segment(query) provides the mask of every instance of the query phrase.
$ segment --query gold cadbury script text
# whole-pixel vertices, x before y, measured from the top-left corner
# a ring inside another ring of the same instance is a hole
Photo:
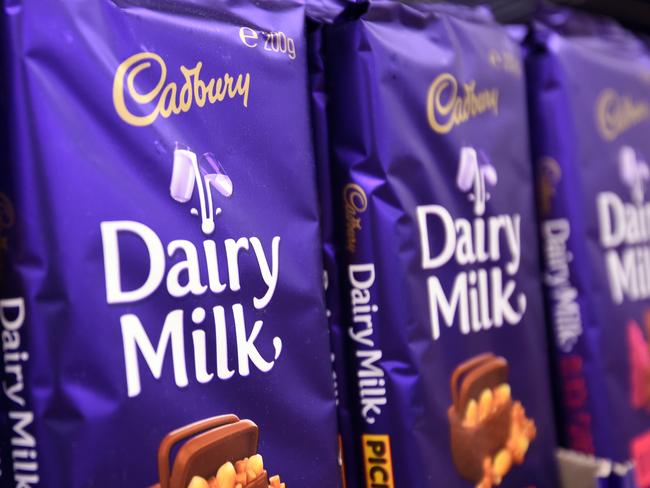
[[[427,100],[427,113],[429,124],[435,132],[445,134],[450,132],[454,127],[466,122],[470,119],[487,112],[491,112],[498,116],[499,90],[495,88],[483,90],[476,92],[476,81],[462,84],[463,94],[459,94],[459,84],[455,77],[448,73],[443,73],[434,80],[429,88]]]
[[[650,108],[647,103],[643,101],[635,102],[629,97],[620,95],[612,89],[605,89],[599,94],[596,104],[596,119],[598,129],[602,137],[607,141],[612,141],[628,129],[646,120],[650,115]]]
[[[180,87],[174,82],[167,82],[167,67],[165,62],[159,55],[149,52],[141,52],[130,57],[120,64],[116,72],[113,85],[113,103],[118,114],[126,122],[135,126],[146,126],[151,124],[160,116],[165,118],[189,111],[193,106],[204,107],[206,103],[214,104],[228,98],[242,97],[243,106],[247,108],[250,85],[250,73],[240,74],[235,78],[226,72],[222,77],[210,79],[207,83],[200,78],[203,62],[198,62],[193,68],[179,67],[185,81]],[[136,88],[136,77],[151,68],[153,63],[157,64],[159,72],[157,83],[150,91],[141,94]],[[141,107],[138,114],[133,113],[127,105],[124,92],[128,94],[133,103]]]
[[[355,252],[357,243],[356,232],[361,229],[361,219],[357,215],[366,211],[368,203],[367,197],[363,189],[358,184],[350,183],[343,188],[343,200],[345,212],[346,230],[346,250],[351,253]]]

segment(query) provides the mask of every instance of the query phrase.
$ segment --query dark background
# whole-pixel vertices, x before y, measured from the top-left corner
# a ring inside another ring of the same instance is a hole
[[[650,1],[646,0],[518,0],[459,0],[458,3],[473,5],[490,5],[495,15],[500,21],[509,23],[526,21],[538,6],[556,4],[567,5],[614,17],[631,28],[650,31]]]

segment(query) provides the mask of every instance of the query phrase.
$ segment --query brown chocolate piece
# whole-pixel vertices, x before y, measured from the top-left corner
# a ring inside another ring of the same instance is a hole
[[[465,479],[477,483],[483,478],[483,463],[485,458],[493,456],[504,447],[509,437],[511,423],[512,399],[499,406],[484,419],[474,426],[463,425],[467,405],[472,398],[478,402],[481,392],[487,389],[491,390],[508,381],[508,368],[507,361],[490,353],[485,353],[470,359],[457,367],[452,374],[451,383],[453,404],[448,411],[450,425],[452,457],[457,470]]]
[[[194,423],[169,433],[163,440],[159,448],[158,457],[160,488],[186,488],[194,475],[207,479],[215,475],[219,467],[228,462],[234,462],[255,455],[258,447],[258,428],[251,420],[240,420],[236,415],[223,415]],[[265,470],[260,476],[246,486],[246,488],[268,488],[268,476]],[[170,473],[169,465],[172,448],[182,442],[173,463],[173,468]]]
[[[480,393],[486,389],[492,389],[508,381],[508,367],[507,360],[502,357],[498,357],[490,353],[486,353],[475,357],[463,363],[457,367],[452,376],[452,397],[457,411],[463,416],[468,404],[471,399],[479,400]]]

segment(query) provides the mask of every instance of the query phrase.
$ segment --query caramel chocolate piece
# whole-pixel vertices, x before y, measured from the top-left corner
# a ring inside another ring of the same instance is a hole
[[[511,425],[512,399],[508,397],[505,402],[491,406],[488,415],[478,418],[476,425],[463,425],[468,404],[473,400],[480,403],[481,394],[486,391],[493,393],[496,388],[508,382],[508,368],[507,361],[490,353],[486,353],[475,357],[461,364],[454,370],[451,380],[451,390],[453,402],[448,411],[450,426],[452,457],[457,470],[464,478],[475,483],[480,482],[484,475],[483,463],[486,458],[491,458],[505,446],[509,437]]]
[[[507,383],[508,379],[508,367],[507,360],[502,357],[498,357],[490,353],[486,353],[475,357],[463,363],[457,367],[452,376],[452,398],[457,411],[460,415],[464,415],[468,404],[471,399],[478,401],[482,392],[487,389],[491,390],[502,384]]]
[[[235,464],[236,476],[235,481],[235,485],[240,484],[242,488],[268,488],[269,484],[268,475],[264,467],[263,460],[260,455],[256,455],[237,461]],[[257,462],[257,466],[253,465]]]
[[[158,454],[160,488],[186,488],[194,475],[209,479],[215,475],[219,467],[228,462],[234,463],[257,454],[259,429],[251,420],[240,420],[236,415],[226,415],[203,420],[186,426],[168,434],[161,443]],[[245,485],[248,488],[268,488],[268,475],[264,470],[256,479]],[[182,442],[173,462],[173,467],[170,472],[169,465],[172,448]]]
[[[493,353],[483,353],[467,360],[456,367],[451,376],[451,392],[453,405],[458,409],[459,401],[459,392],[460,388],[459,385],[467,374],[479,365],[484,363],[495,357]]]

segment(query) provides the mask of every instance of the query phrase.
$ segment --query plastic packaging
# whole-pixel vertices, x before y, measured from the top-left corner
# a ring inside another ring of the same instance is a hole
[[[335,403],[322,281],[323,276],[315,169],[310,129],[304,4],[293,0],[212,2],[207,0],[74,2],[25,0],[5,2],[4,14],[11,57],[11,134],[14,145],[11,159],[0,167],[2,186],[11,192],[0,196],[0,208],[14,219],[0,229],[8,247],[0,253],[3,267],[0,303],[5,354],[4,399],[13,433],[8,439],[14,466],[3,458],[2,467],[13,479],[53,487],[111,486],[181,488],[201,486],[212,477],[245,476],[247,486],[280,486],[275,474],[289,487],[340,486],[337,452]]]
[[[445,5],[412,6],[376,0],[358,20],[343,20],[326,29],[327,71],[330,100],[331,153],[334,160],[342,255],[341,276],[345,279],[347,336],[354,345],[357,397],[356,414],[366,486],[459,487],[555,487],[554,436],[539,266],[532,176],[528,140],[525,83],[520,48],[485,10]]]

